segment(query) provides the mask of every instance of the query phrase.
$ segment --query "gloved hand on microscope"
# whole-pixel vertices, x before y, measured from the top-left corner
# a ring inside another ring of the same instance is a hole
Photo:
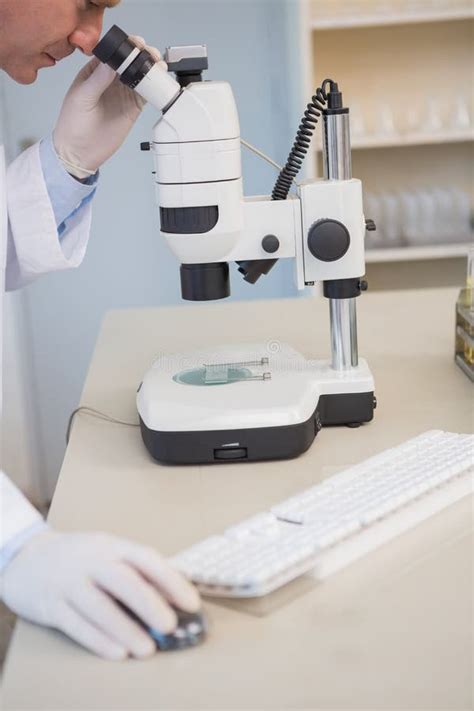
[[[121,82],[115,71],[94,57],[80,71],[65,97],[56,126],[53,132],[53,144],[56,152],[69,173],[80,180],[84,180],[91,176],[115,153],[125,140],[146,103],[142,97]],[[153,47],[147,46],[143,37],[131,36],[139,49],[146,49],[160,66],[166,70],[166,63],[162,61],[160,51]]]

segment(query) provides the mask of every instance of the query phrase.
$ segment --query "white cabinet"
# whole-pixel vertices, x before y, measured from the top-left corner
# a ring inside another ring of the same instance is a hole
[[[300,20],[304,83],[308,98],[327,76],[337,81],[351,112],[351,122],[353,175],[363,181],[367,216],[375,219],[380,229],[367,235],[367,262],[441,259],[466,255],[471,239],[474,118],[473,95],[473,3],[460,0],[300,0]],[[309,160],[309,175],[321,175],[320,131],[318,126]]]

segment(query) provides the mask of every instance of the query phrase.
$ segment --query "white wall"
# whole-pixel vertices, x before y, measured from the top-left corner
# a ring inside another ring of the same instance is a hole
[[[43,494],[51,493],[63,458],[65,430],[69,413],[77,404],[102,317],[106,309],[179,303],[179,268],[158,237],[158,221],[154,206],[150,154],[138,151],[139,141],[148,139],[157,115],[147,107],[122,150],[102,169],[101,184],[95,201],[94,222],[89,249],[82,267],[74,272],[51,275],[23,290],[19,329],[25,331],[17,345],[26,360],[22,378],[31,393],[28,441],[32,442],[38,481],[47,481]],[[242,136],[283,163],[288,155],[304,102],[299,95],[299,63],[297,18],[298,4],[290,0],[125,0],[122,5],[107,14],[105,29],[115,22],[131,33],[139,34],[162,49],[169,44],[207,43],[210,59],[208,78],[229,80],[233,86],[240,114]],[[73,56],[52,70],[43,71],[35,86],[21,87],[8,80],[5,89],[12,154],[19,153],[22,143],[40,138],[52,129],[61,100],[84,58]],[[261,298],[294,294],[291,264],[280,263],[253,288],[236,275],[232,281],[233,298]],[[270,193],[276,176],[272,169],[252,155],[244,155],[245,194]]]

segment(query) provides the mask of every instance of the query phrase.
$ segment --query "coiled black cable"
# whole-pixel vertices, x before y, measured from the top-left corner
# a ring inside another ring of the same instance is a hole
[[[313,133],[319,118],[326,105],[328,97],[328,93],[325,86],[329,84],[331,88],[338,85],[330,79],[325,79],[316,91],[307,107],[299,127],[294,143],[284,167],[280,173],[272,192],[272,200],[285,200],[287,197],[294,179],[300,170],[310,145]]]

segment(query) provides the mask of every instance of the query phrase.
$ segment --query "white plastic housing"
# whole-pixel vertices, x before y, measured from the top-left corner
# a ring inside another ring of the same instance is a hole
[[[167,72],[156,63],[134,89],[134,90],[148,102],[161,111],[177,97],[181,90],[179,83]]]
[[[196,183],[223,180],[233,180],[241,178],[241,154],[239,137],[234,139],[180,143],[154,143],[153,148],[156,177],[157,182],[170,184],[183,183]]]
[[[290,197],[284,201],[273,201],[270,196],[253,196],[244,198],[243,208],[244,222],[242,233],[234,249],[227,257],[227,261],[253,260],[279,258],[295,258],[295,244],[301,233],[301,220],[300,201],[295,197]],[[277,252],[269,253],[263,249],[262,240],[267,235],[275,235],[280,243]]]
[[[305,282],[314,282],[332,279],[343,279],[359,277],[365,274],[364,242],[365,236],[365,223],[363,209],[361,180],[351,179],[346,181],[326,180],[310,181],[302,183],[297,190],[301,199],[302,219],[302,247],[301,252],[303,260]],[[350,247],[344,256],[336,261],[328,262],[315,258],[308,248],[308,233],[313,223],[326,218],[337,220],[346,226],[350,235]]]
[[[179,98],[161,118],[154,128],[153,139],[154,143],[183,143],[201,141],[217,141],[240,138],[240,130],[238,114],[233,93],[230,85],[226,82],[206,82],[194,82],[183,90]]]
[[[174,431],[178,432],[228,430],[271,427],[300,424],[306,421],[313,415],[321,395],[332,394],[372,392],[374,388],[373,378],[365,361],[361,360],[357,368],[342,372],[333,371],[329,361],[308,360],[286,343],[277,344],[256,344],[238,344],[216,347],[209,350],[170,354],[157,359],[145,376],[137,396],[138,411],[147,428],[157,431]],[[198,387],[175,382],[172,377],[184,369],[198,368],[210,363],[234,363],[260,360],[267,357],[268,365],[249,368],[253,373],[261,375],[265,370],[271,373],[270,380],[253,380],[220,385]],[[228,442],[218,442],[219,446],[225,446]]]
[[[207,204],[209,199],[215,199],[219,205],[220,219],[215,229],[203,235],[172,235],[162,232],[160,233],[181,263],[248,260],[295,258],[295,246],[301,235],[301,220],[300,201],[295,197],[291,197],[284,201],[273,201],[270,196],[242,197],[242,181],[215,184],[157,186],[158,193],[161,197],[161,206],[175,206],[177,199],[183,198],[194,201],[194,205]],[[262,241],[265,236],[270,234],[276,236],[280,244],[277,253],[268,253],[263,249]],[[232,219],[234,226],[243,217],[240,229],[233,233],[230,229]]]
[[[157,202],[162,207],[204,206],[217,205],[220,216],[217,223],[212,230],[203,234],[172,234],[159,232],[175,255],[181,263],[203,263],[219,261],[227,261],[227,256],[236,246],[243,229],[243,205],[242,179],[237,180],[213,182],[211,183],[194,183],[167,185],[157,185]]]
[[[207,206],[218,206],[218,222],[212,230],[202,234],[173,234],[161,232],[162,236],[181,263],[198,263],[225,261],[227,256],[235,247],[243,229],[243,195],[241,173],[240,130],[237,110],[231,87],[227,82],[197,82],[189,85],[155,125],[153,133],[153,146],[156,174],[156,194],[158,206],[165,208],[177,208]]]

